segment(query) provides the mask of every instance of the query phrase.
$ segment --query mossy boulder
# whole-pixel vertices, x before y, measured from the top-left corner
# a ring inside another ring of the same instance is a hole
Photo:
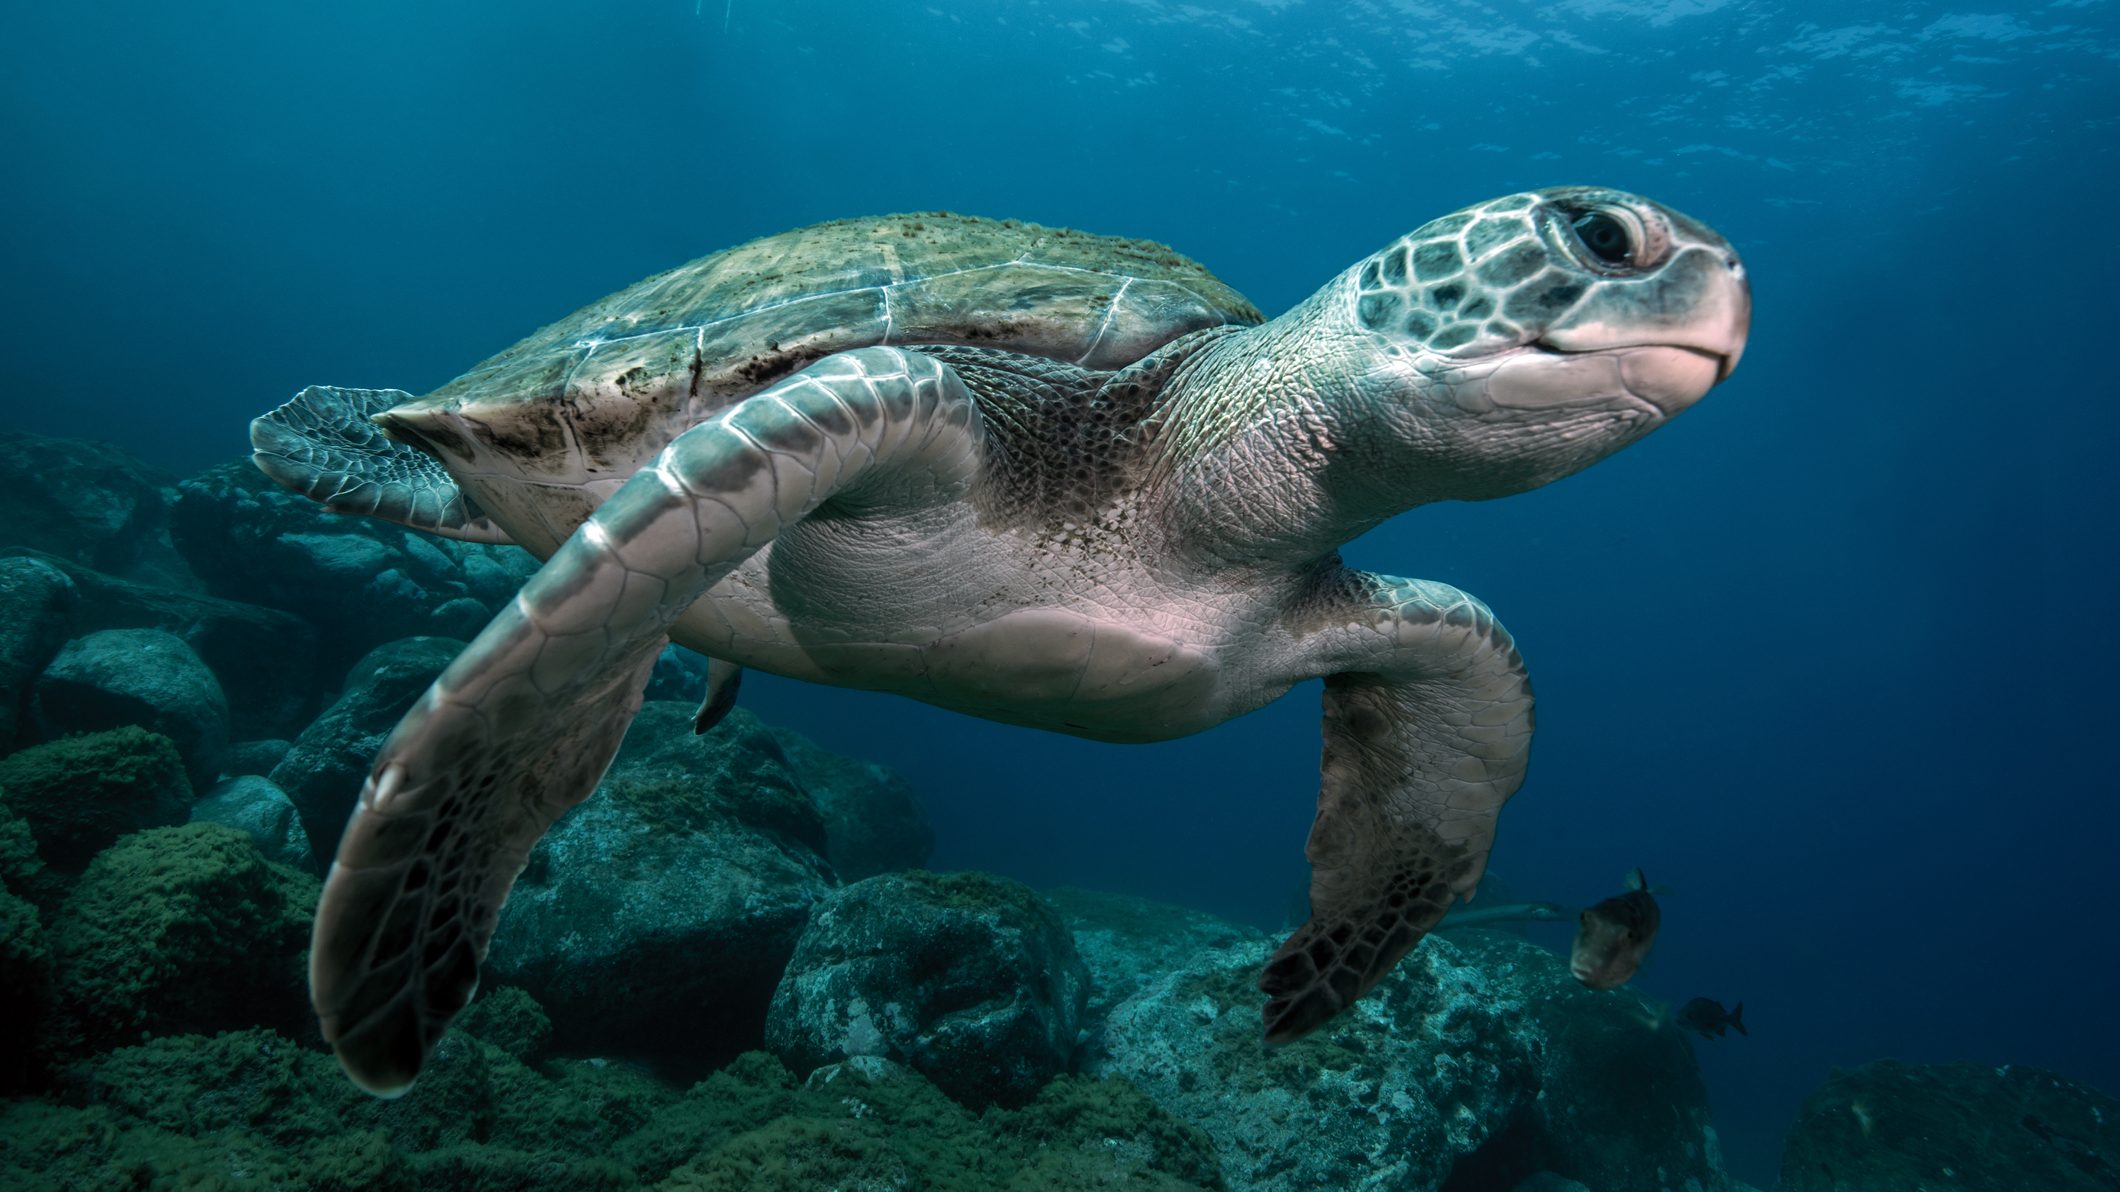
[[[218,678],[183,638],[159,628],[103,629],[69,641],[38,678],[35,690],[35,714],[40,734],[50,737],[136,725],[169,737],[184,760],[187,775],[195,788],[203,789],[215,781],[229,738],[229,705]]]
[[[298,811],[286,794],[268,779],[255,774],[246,774],[220,782],[195,801],[190,811],[190,821],[219,823],[246,832],[268,859],[307,873],[315,873],[320,867]]]
[[[179,753],[167,737],[135,726],[60,739],[0,759],[0,801],[27,823],[43,861],[63,872],[78,873],[96,854],[123,835],[148,828],[178,824],[185,821],[194,795]]]
[[[1217,1189],[1224,1186],[1207,1138],[1169,1116],[1125,1082],[1060,1080],[1021,1109],[975,1112],[943,1095],[914,1071],[880,1058],[868,1057],[822,1068],[784,1098],[775,1115],[702,1140],[695,1158],[673,1170],[661,1187],[668,1190],[805,1192],[817,1188],[917,1188],[945,1192],[1110,1188],[1154,1190]]]
[[[1505,1122],[1536,1096],[1537,1041],[1522,1029],[1522,1008],[1506,981],[1491,978],[1433,936],[1401,963],[1389,981],[1320,1030],[1286,1046],[1267,1046],[1260,1037],[1256,976],[1272,949],[1272,941],[1258,935],[1248,942],[1205,950],[1111,1010],[1087,1049],[1088,1071],[1125,1076],[1175,1114],[1198,1124],[1215,1139],[1225,1170],[1239,1186],[1338,1187],[1441,1187],[1456,1165],[1494,1139]]]
[[[38,1051],[51,1007],[51,953],[39,900],[48,901],[57,895],[53,884],[47,878],[27,825],[0,802],[0,1022],[7,1025],[0,1032],[0,1094],[33,1084],[41,1067]]]
[[[600,1156],[675,1097],[635,1074],[619,1071],[537,1073],[497,1049],[455,1030],[446,1035],[421,1083],[400,1099],[382,1101],[356,1090],[329,1055],[266,1030],[252,1029],[211,1036],[171,1036],[97,1056],[68,1070],[58,1102],[17,1104],[0,1123],[0,1186],[60,1186],[74,1172],[118,1172],[139,1187],[414,1189],[436,1187],[598,1189],[636,1186],[629,1170]]]
[[[1061,1081],[1023,1110],[975,1114],[947,1099],[916,1074],[881,1060],[838,1066],[800,1084],[772,1057],[752,1052],[680,1095],[623,1065],[564,1061],[535,1069],[459,1030],[446,1035],[422,1081],[398,1100],[382,1101],[355,1090],[329,1055],[262,1029],[211,1036],[172,1036],[102,1054],[73,1066],[55,1095],[0,1106],[0,1186],[29,1188],[384,1189],[462,1188],[584,1192],[645,1186],[759,1188],[863,1187],[862,1177],[888,1170],[906,1177],[892,1186],[942,1189],[1221,1188],[1208,1140],[1120,1081]],[[787,1154],[787,1143],[822,1142],[816,1153]]]
[[[124,451],[109,444],[0,431],[0,472],[18,480],[0,488],[0,544],[47,551],[111,572],[123,572],[149,562],[158,549],[168,551],[160,532],[166,524],[173,477],[148,467]]]
[[[833,753],[791,729],[773,728],[771,734],[805,786],[824,823],[826,856],[842,882],[854,882],[877,874],[924,867],[934,847],[934,831],[908,781],[887,767]]]
[[[483,990],[456,1023],[459,1029],[521,1060],[533,1060],[544,1051],[552,1032],[551,1020],[529,994],[519,988],[499,986]]]
[[[69,893],[50,926],[59,995],[73,1042],[93,1048],[155,1035],[217,1030],[262,1023],[292,1030],[308,1029],[304,957],[319,885],[313,877],[266,861],[246,834],[221,824],[202,823],[133,833],[96,857]]]
[[[525,989],[551,1016],[558,1051],[643,1059],[673,1078],[694,1077],[761,1043],[768,1003],[815,900],[833,885],[832,873],[822,858],[823,824],[768,733],[740,708],[711,735],[692,734],[690,706],[656,700],[643,705],[602,788],[558,820],[534,849],[504,908],[485,964],[493,979]]]
[[[1545,1171],[1596,1188],[1650,1187],[1692,1181],[1711,1191],[1729,1187],[1702,1077],[1687,1040],[1665,1008],[1628,988],[1594,992],[1573,979],[1564,959],[1509,931],[1461,930],[1447,937],[1464,963],[1507,983],[1522,1012],[1509,1014],[1509,1030],[1536,1045],[1535,1098],[1519,1107],[1484,1151],[1458,1165],[1457,1178],[1498,1183],[1517,1182]]]
[[[1090,1074],[1125,1076],[1170,1112],[1208,1131],[1233,1182],[1244,1187],[1512,1188],[1541,1172],[1601,1188],[1693,1187],[1711,1192],[1734,1187],[1723,1172],[1698,1071],[1676,1028],[1630,992],[1594,994],[1573,982],[1564,959],[1509,933],[1474,931],[1428,936],[1378,988],[1317,1032],[1284,1046],[1261,1041],[1256,976],[1277,942],[1265,933],[1173,911],[1161,931],[1140,928],[1159,908],[1137,899],[1069,894],[1060,899],[1098,977],[1131,990],[1091,1023],[1082,1066]]]
[[[60,568],[34,558],[0,558],[0,752],[15,746],[30,720],[30,697],[36,676],[48,665],[66,639],[69,614],[78,597],[73,582]]]
[[[1263,938],[1256,928],[1241,926],[1201,911],[1122,894],[1063,887],[1041,891],[1041,897],[1060,915],[1093,978],[1087,1012],[1090,1020],[1101,1021],[1109,1010],[1151,983],[1165,981],[1205,949],[1226,947]]]
[[[781,736],[744,708],[734,708],[705,736],[692,732],[693,706],[673,701],[644,702],[610,770],[609,794],[636,810],[646,821],[678,831],[706,831],[723,822],[769,833],[821,857],[828,851],[828,828],[797,766],[783,750]]]
[[[410,1192],[417,1187],[405,1157],[378,1131],[335,1135],[304,1144],[274,1146],[244,1132],[226,1131],[202,1136],[146,1124],[104,1107],[79,1108],[42,1101],[17,1101],[0,1108],[0,1175],[0,1186],[28,1189],[196,1189],[214,1192],[265,1192],[296,1187],[308,1192]]]
[[[0,888],[20,896],[36,900],[41,892],[52,888],[44,880],[45,868],[29,823],[15,812],[4,797],[5,786],[0,786]]]
[[[1886,1060],[1838,1071],[1805,1102],[1784,1146],[1777,1192],[1849,1192],[1872,1189],[1946,1188],[1975,1192],[2038,1189],[2042,1192],[2107,1192],[2120,1187],[2120,1100],[2053,1073],[2036,1068],[1959,1063],[1918,1065]]]
[[[5,889],[0,889],[0,1022],[6,1025],[0,1032],[0,1093],[27,1087],[33,1080],[38,1065],[37,1043],[51,1007],[52,958],[37,907],[28,900]]]
[[[121,578],[57,555],[29,553],[20,556],[62,571],[78,593],[68,621],[77,631],[105,629],[162,629],[180,637],[214,673],[229,703],[229,732],[236,737],[278,736],[293,732],[314,713],[322,677],[317,670],[318,634],[314,626],[288,613],[185,589]],[[27,549],[0,547],[0,553]]]
[[[383,740],[419,696],[465,645],[460,639],[417,637],[384,643],[360,658],[346,674],[339,696],[304,730],[267,776],[297,808],[304,833],[320,866],[329,862]]]
[[[1063,922],[1034,892],[1018,883],[975,873],[937,874],[919,871],[872,877],[833,892],[816,905],[775,994],[766,1026],[767,1045],[800,1072],[857,1056],[883,1057],[907,1065],[969,1105],[1024,1104],[1051,1078],[1069,1069],[1088,989],[1088,976]]]
[[[174,545],[211,592],[287,611],[333,631],[321,644],[321,663],[334,672],[382,643],[419,635],[465,638],[475,634],[539,566],[536,559],[520,547],[453,541],[376,519],[341,515],[302,495],[280,488],[244,458],[208,470],[181,482],[169,526]]]

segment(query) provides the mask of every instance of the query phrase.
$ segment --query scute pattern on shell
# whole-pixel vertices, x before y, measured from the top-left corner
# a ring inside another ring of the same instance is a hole
[[[576,452],[587,471],[623,473],[681,429],[827,354],[880,344],[955,343],[997,348],[1102,369],[1121,368],[1177,337],[1204,327],[1259,324],[1261,312],[1201,266],[1158,243],[942,212],[831,221],[751,241],[641,281],[549,325],[397,412],[410,417],[444,409],[469,415],[500,454],[532,459]]]

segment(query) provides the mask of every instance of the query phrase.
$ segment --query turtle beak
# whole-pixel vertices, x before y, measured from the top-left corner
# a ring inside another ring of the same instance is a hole
[[[1727,258],[1732,294],[1729,327],[1730,339],[1729,346],[1721,353],[1722,363],[1717,373],[1716,384],[1726,380],[1735,370],[1748,341],[1751,306],[1749,282],[1744,265],[1732,252]]]

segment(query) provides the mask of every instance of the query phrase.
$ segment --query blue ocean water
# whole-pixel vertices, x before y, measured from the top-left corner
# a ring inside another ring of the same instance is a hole
[[[178,473],[241,455],[247,419],[312,382],[428,390],[533,328],[651,272],[750,237],[834,216],[943,208],[1160,239],[1201,261],[1273,314],[1396,235],[1467,202],[1530,187],[1587,181],[1646,193],[1715,225],[1743,252],[1754,286],[1753,338],[1738,374],[1668,430],[1579,476],[1498,503],[1421,508],[1350,546],[1351,564],[1447,581],[1485,598],[1518,637],[1542,699],[1531,779],[1505,812],[1493,869],[1521,896],[1589,902],[1639,864],[1667,893],[1663,935],[1638,986],[1664,999],[1744,1000],[1753,1034],[1697,1047],[1733,1172],[1766,1185],[1797,1102],[1834,1067],[1883,1056],[2041,1066],[2120,1089],[2120,1036],[2111,1028],[2114,787],[2102,734],[2114,716],[2116,574],[2110,543],[2120,411],[2107,352],[2120,250],[2110,209],[2120,108],[2120,18],[2101,0],[1977,9],[1695,0],[1577,0],[1556,4],[1138,0],[585,4],[74,4],[17,9],[0,52],[0,125],[11,183],[0,195],[0,303],[16,344],[8,427],[109,441]],[[909,775],[939,827],[935,865],[1149,895],[1272,926],[1299,884],[1316,780],[1316,690],[1194,739],[1146,748],[1098,745],[965,719],[905,701],[752,677],[743,697],[761,715]]]

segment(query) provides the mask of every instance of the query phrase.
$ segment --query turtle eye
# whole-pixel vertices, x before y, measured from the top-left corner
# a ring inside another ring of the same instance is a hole
[[[1637,248],[1629,230],[1620,220],[1603,211],[1590,211],[1576,217],[1570,224],[1576,236],[1593,257],[1608,265],[1624,266],[1632,263]]]

